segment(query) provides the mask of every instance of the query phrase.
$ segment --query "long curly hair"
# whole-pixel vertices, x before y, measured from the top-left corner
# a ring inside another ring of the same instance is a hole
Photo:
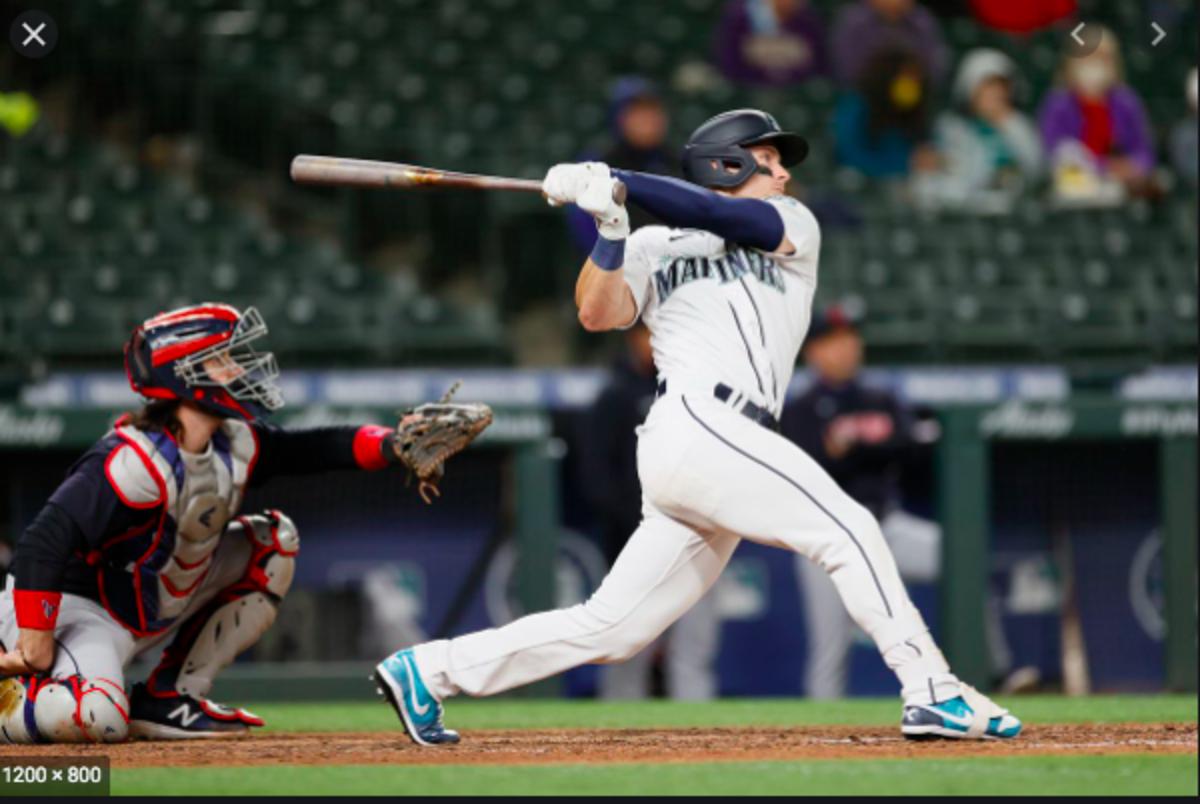
[[[177,414],[180,403],[178,400],[155,400],[145,404],[142,408],[128,413],[128,423],[140,430],[147,432],[165,432],[177,439],[181,437],[182,427]]]

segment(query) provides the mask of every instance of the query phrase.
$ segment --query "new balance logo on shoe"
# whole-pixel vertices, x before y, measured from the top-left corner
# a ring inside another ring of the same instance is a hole
[[[168,714],[168,719],[178,719],[183,727],[188,728],[204,714],[200,711],[192,712],[186,702],[185,702]]]

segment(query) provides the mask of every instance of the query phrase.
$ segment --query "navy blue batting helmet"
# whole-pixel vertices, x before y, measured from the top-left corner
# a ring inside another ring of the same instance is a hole
[[[772,115],[759,110],[742,109],[723,113],[702,124],[691,136],[685,146],[683,156],[683,173],[689,181],[705,187],[730,189],[741,185],[758,170],[758,165],[747,147],[757,145],[772,145],[778,150],[784,166],[797,165],[805,159],[809,150],[808,142],[800,135],[784,131]]]

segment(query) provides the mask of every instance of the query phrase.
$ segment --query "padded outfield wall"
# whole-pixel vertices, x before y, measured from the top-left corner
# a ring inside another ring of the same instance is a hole
[[[965,677],[985,687],[990,682],[980,624],[987,597],[998,600],[1015,663],[1037,667],[1050,685],[1061,683],[1063,578],[1072,573],[1093,690],[1196,689],[1196,370],[1165,366],[1082,390],[1057,368],[873,370],[868,381],[890,387],[940,424],[943,435],[928,461],[915,463],[904,483],[906,508],[938,518],[945,527],[943,583],[912,588],[913,596]],[[438,396],[454,378],[464,378],[463,398],[482,398],[498,408],[497,422],[478,446],[454,461],[438,505],[424,507],[399,472],[362,477],[352,472],[271,485],[250,494],[247,507],[281,507],[299,521],[304,543],[296,584],[275,629],[229,676],[261,697],[286,678],[289,695],[358,696],[361,665],[388,645],[500,624],[524,612],[574,602],[596,587],[605,569],[575,464],[582,413],[604,382],[603,371],[297,372],[285,376],[290,405],[278,420],[291,425],[390,420],[401,407]],[[15,539],[78,453],[105,429],[118,411],[135,404],[119,374],[57,374],[24,389],[16,404],[0,405],[1,464],[0,539]],[[798,695],[805,654],[802,610],[790,555],[744,543],[715,590],[723,622],[718,670],[725,695]],[[889,694],[895,682],[862,639],[851,654],[851,693]],[[585,668],[537,688],[541,694],[589,695],[595,690],[595,670]],[[1068,569],[1060,549],[1064,532],[1071,546]],[[800,392],[809,380],[801,373],[790,390]]]

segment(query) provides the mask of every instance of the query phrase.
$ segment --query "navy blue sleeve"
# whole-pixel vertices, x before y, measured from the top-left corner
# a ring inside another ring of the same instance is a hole
[[[267,424],[253,424],[259,450],[257,461],[250,480],[251,486],[259,486],[276,476],[303,475],[343,469],[378,470],[395,461],[394,452],[391,447],[393,429],[368,425],[360,427],[342,426],[290,430]]]
[[[784,223],[779,211],[763,200],[725,196],[678,179],[615,169],[612,174],[626,184],[628,191],[628,199],[670,227],[704,230],[741,245],[770,252],[779,247],[785,236]]]
[[[807,395],[785,404],[781,417],[781,431],[783,435],[797,445],[824,468],[828,469],[834,462],[826,451],[823,430],[824,423],[815,413],[812,402]]]
[[[99,547],[108,537],[117,535],[159,515],[157,510],[138,510],[123,504],[109,482],[104,469],[107,452],[98,451],[89,454],[76,464],[33,521],[20,536],[15,551],[13,569],[17,589],[61,590],[67,562],[76,554],[84,554]]]

